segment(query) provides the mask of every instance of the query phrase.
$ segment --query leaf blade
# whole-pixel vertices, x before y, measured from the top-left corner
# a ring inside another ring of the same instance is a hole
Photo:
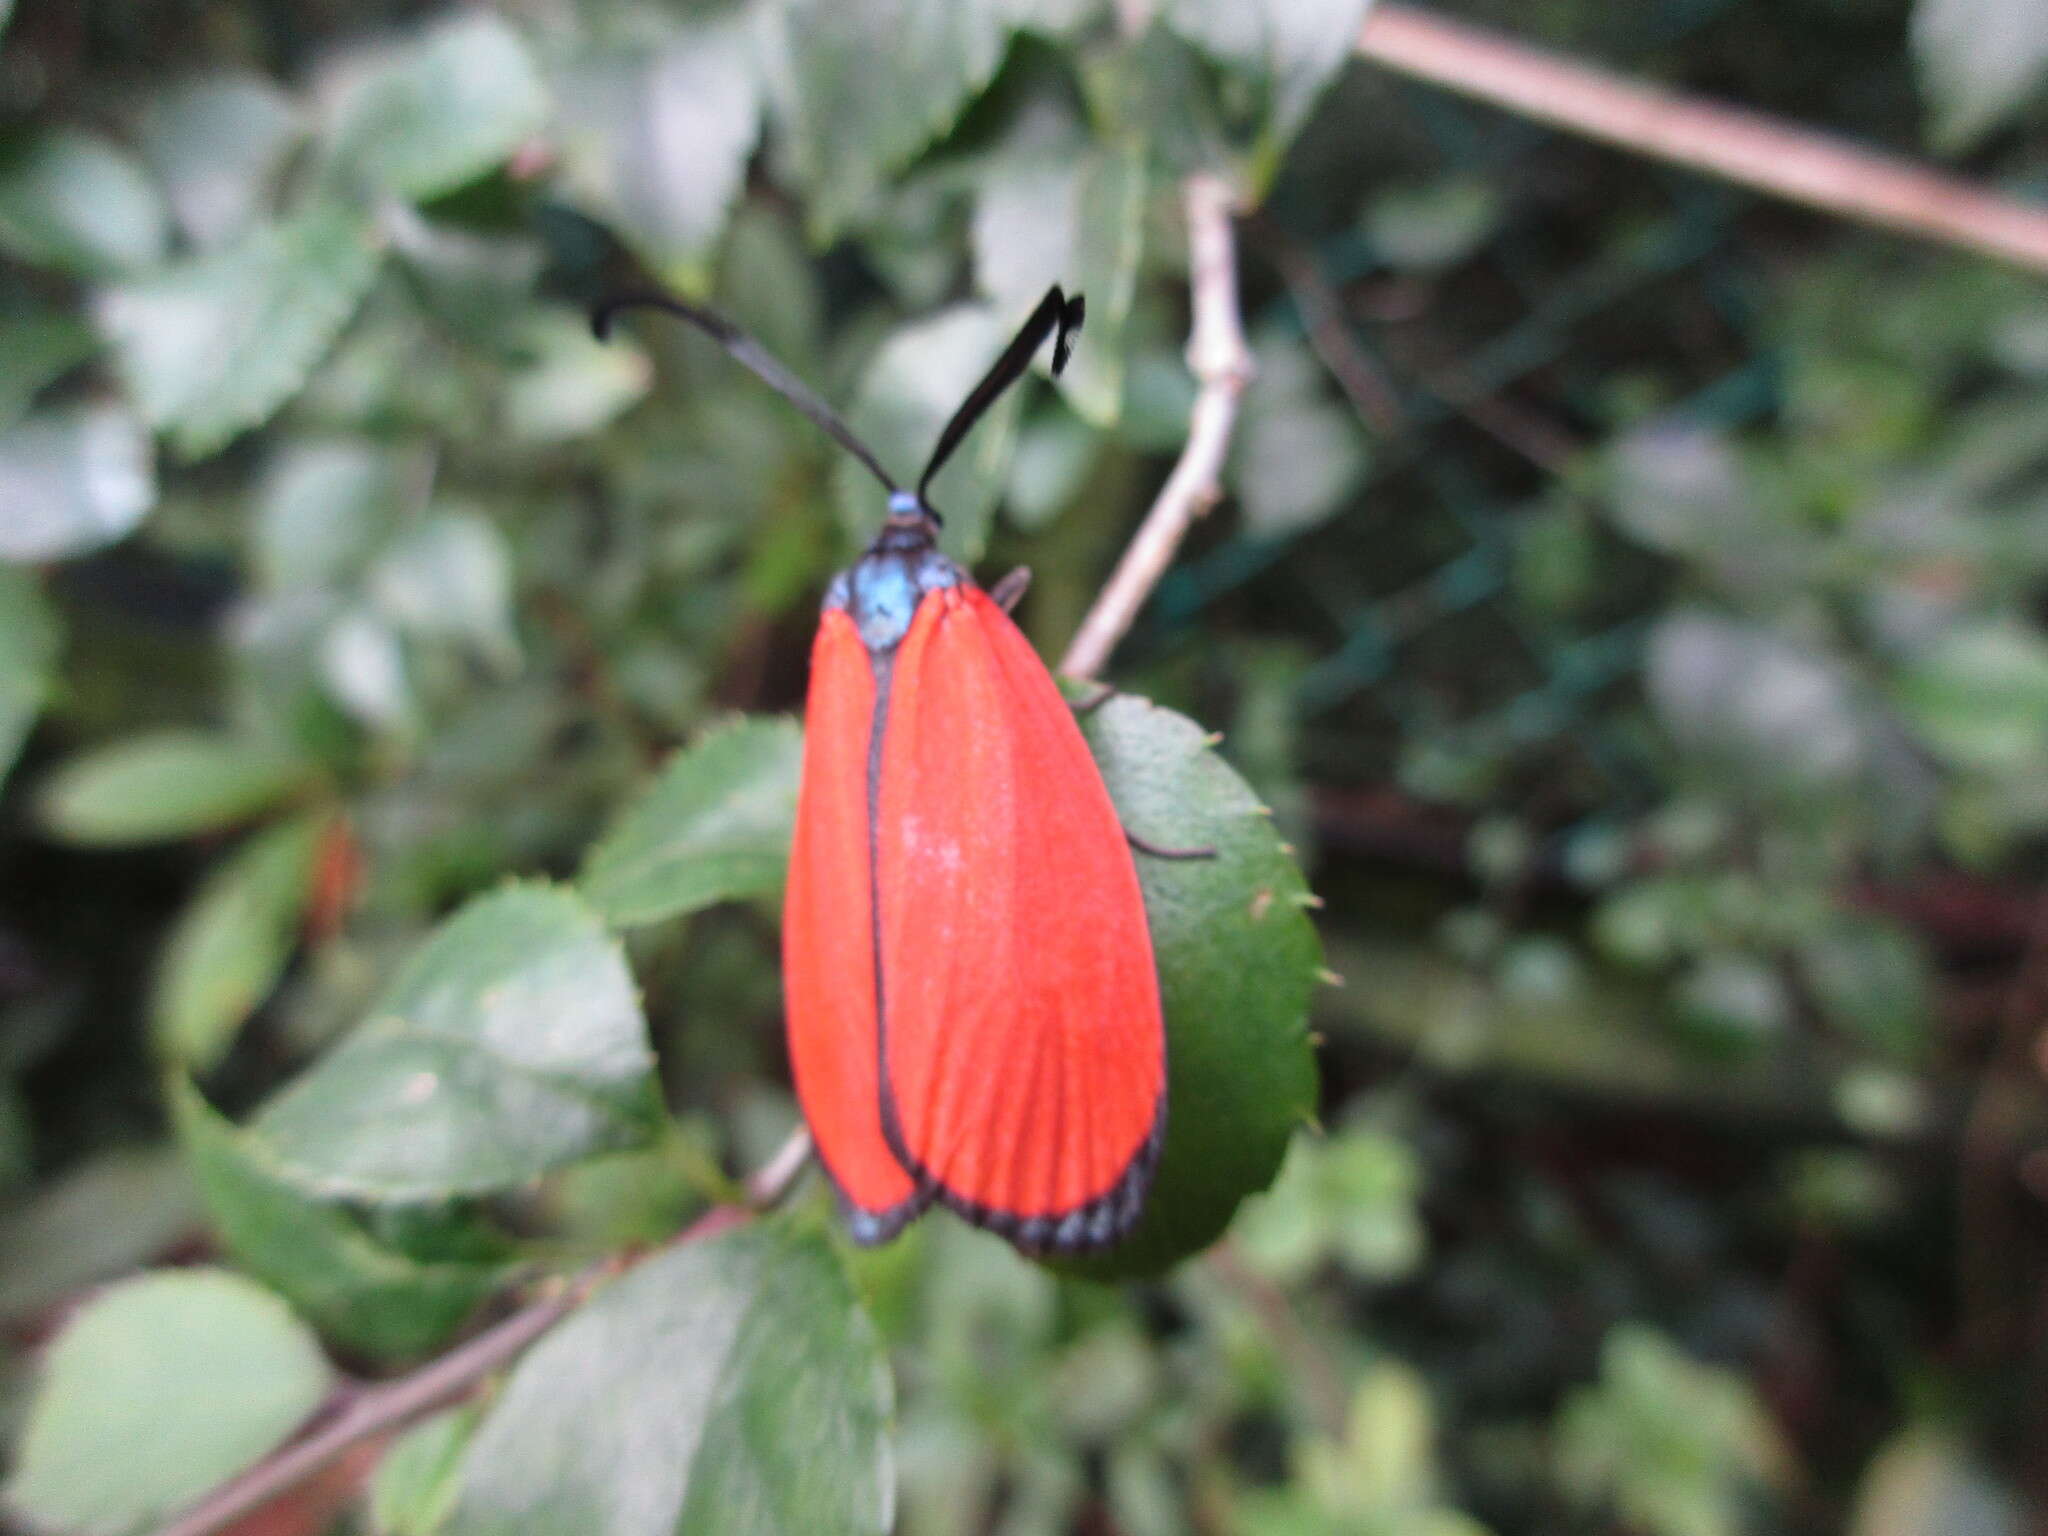
[[[175,923],[161,960],[150,1002],[150,1024],[154,1043],[165,1059],[200,1073],[219,1063],[242,1026],[274,986],[290,957],[310,896],[316,853],[331,817],[323,811],[283,822],[254,836],[211,873]]]
[[[240,1265],[284,1295],[324,1335],[348,1347],[385,1359],[415,1356],[443,1341],[503,1281],[505,1269],[497,1263],[419,1260],[377,1240],[343,1208],[314,1201],[265,1161],[261,1144],[213,1110],[188,1078],[174,1078],[169,1091],[173,1122],[203,1200],[225,1250]]]
[[[238,824],[273,806],[307,783],[313,770],[305,761],[221,734],[195,730],[169,729],[135,735],[69,760],[43,781],[38,806],[45,830],[65,841],[88,846],[114,846],[177,839]]]
[[[156,497],[152,452],[146,431],[127,409],[111,404],[35,412],[0,434],[0,481],[8,485],[8,516],[0,522],[0,560],[28,562],[69,558],[114,543],[132,531],[153,507]]]
[[[1308,888],[1252,790],[1218,757],[1194,722],[1133,695],[1117,694],[1082,716],[1082,727],[1127,830],[1163,846],[1212,846],[1211,859],[1164,859],[1136,852],[1157,961],[1168,1040],[1167,1131],[1158,1172],[1140,1224],[1118,1249],[1070,1267],[1094,1278],[1117,1278],[1156,1273],[1214,1241],[1245,1196],[1267,1187],[1277,1174],[1293,1133],[1313,1113],[1317,1073],[1307,1027],[1308,1004],[1321,964],[1321,945],[1306,913]]]
[[[680,916],[720,901],[772,896],[780,891],[787,863],[801,757],[801,732],[792,720],[743,719],[709,732],[672,759],[593,847],[579,880],[583,893],[615,927],[639,926]]]
[[[894,1478],[885,1436],[890,1393],[879,1341],[823,1239],[781,1220],[700,1239],[659,1254],[608,1287],[526,1356],[470,1445],[449,1536],[538,1536],[563,1530],[606,1536],[661,1530],[684,1536],[878,1536],[890,1525]],[[787,1415],[800,1403],[806,1430],[801,1446],[786,1433]],[[639,1427],[629,1438],[615,1432],[625,1422]]]
[[[337,203],[317,203],[282,222],[261,224],[219,249],[101,293],[96,307],[98,323],[115,348],[117,364],[150,425],[166,432],[187,457],[201,457],[268,418],[298,391],[354,313],[376,274],[382,254],[367,217]]]
[[[362,1024],[261,1110],[254,1131],[283,1174],[313,1193],[400,1202],[506,1189],[583,1156],[640,1145],[659,1115],[645,1024],[623,956],[594,913],[568,889],[530,883],[510,886],[470,903],[438,929],[402,968]]]
[[[4,787],[9,772],[50,693],[61,632],[58,619],[32,573],[0,565],[0,787]]]
[[[421,201],[457,189],[502,162],[544,125],[552,108],[545,86],[526,46],[507,21],[487,12],[473,12],[438,25],[353,84],[338,106],[330,133],[330,172],[368,188]]]
[[[37,1524],[102,1536],[117,1536],[176,1508],[252,1463],[305,1419],[324,1397],[331,1375],[310,1335],[277,1298],[246,1279],[220,1270],[196,1269],[154,1273],[109,1287],[75,1316],[50,1350],[30,1412],[6,1502]]]

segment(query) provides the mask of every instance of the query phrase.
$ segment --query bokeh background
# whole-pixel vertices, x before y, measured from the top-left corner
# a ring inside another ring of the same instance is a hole
[[[1319,1123],[1217,1249],[1157,1280],[1110,1289],[1059,1277],[942,1217],[853,1269],[894,1370],[897,1527],[912,1536],[1460,1536],[1469,1532],[2021,1536],[2047,1508],[2048,1006],[2048,278],[1780,204],[1472,104],[1351,56],[1362,5],[563,0],[463,7],[258,0],[18,0],[0,45],[0,1421],[20,1431],[46,1345],[95,1286],[138,1269],[218,1258],[185,1092],[239,1117],[349,1025],[438,919],[513,875],[565,874],[666,753],[730,714],[795,711],[818,593],[874,523],[876,497],[809,427],[699,339],[651,324],[600,346],[582,320],[594,298],[648,277],[715,302],[845,408],[901,474],[1048,280],[1086,289],[1091,314],[1072,376],[999,412],[941,487],[956,549],[988,578],[1028,562],[1027,631],[1056,656],[1173,462],[1192,398],[1180,178],[1208,168],[1241,186],[1240,305],[1256,362],[1218,508],[1194,530],[1108,674],[1221,732],[1323,896]],[[2036,0],[1463,0],[1440,13],[1930,162],[2022,198],[2048,196],[2048,11]],[[590,1161],[525,1192],[507,1231],[400,1208],[364,1230],[406,1261],[470,1268],[430,1318],[403,1284],[328,1353],[364,1380],[428,1359],[512,1270],[660,1240],[773,1150],[790,1125],[772,899],[715,906],[632,938],[668,1113],[655,1150]],[[268,1531],[437,1529],[431,1463],[467,1429],[455,1419],[395,1474],[369,1448],[274,1512]]]

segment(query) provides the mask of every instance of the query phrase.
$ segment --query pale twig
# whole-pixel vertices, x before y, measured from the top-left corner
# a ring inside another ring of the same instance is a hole
[[[1213,175],[1199,172],[1184,183],[1183,198],[1189,237],[1192,326],[1186,358],[1199,386],[1181,455],[1111,577],[1088,612],[1059,666],[1072,677],[1090,677],[1100,670],[1170,564],[1190,524],[1219,499],[1221,475],[1243,390],[1254,372],[1239,315],[1232,215],[1237,197],[1228,183]]]
[[[800,1124],[762,1166],[746,1178],[743,1186],[747,1203],[753,1210],[765,1210],[780,1203],[809,1162],[813,1149],[813,1142],[807,1127]]]
[[[1376,4],[1360,33],[1359,53],[1378,64],[1559,128],[1717,177],[1830,214],[1959,246],[2039,272],[2048,272],[2048,208],[2021,202],[1902,158],[1879,154],[1774,117],[1631,81],[1485,30],[1395,4]]]

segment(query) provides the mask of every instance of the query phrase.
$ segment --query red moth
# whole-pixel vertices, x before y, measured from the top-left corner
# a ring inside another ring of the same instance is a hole
[[[1098,770],[1050,673],[1000,605],[936,547],[940,518],[925,496],[933,477],[974,424],[1055,332],[1054,371],[1063,366],[1084,307],[1055,286],[944,429],[914,493],[901,490],[838,417],[752,340],[716,316],[657,294],[617,299],[596,314],[598,332],[621,307],[649,304],[698,324],[863,462],[888,489],[887,519],[864,555],[830,584],[812,652],[801,787],[783,923],[788,1042],[802,1109],[858,1242],[885,1242],[936,1200],[1032,1253],[1082,1253],[1115,1244],[1138,1220],[1158,1157],[1165,1117],[1165,1044],[1153,951],[1132,854]]]

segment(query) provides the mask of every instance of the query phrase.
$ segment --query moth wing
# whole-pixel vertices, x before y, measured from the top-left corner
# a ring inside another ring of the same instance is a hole
[[[1156,1160],[1165,1107],[1165,1045],[1156,972],[1141,890],[1121,824],[1075,720],[1046,667],[1008,617],[979,589],[958,586],[926,593],[891,668],[876,820],[882,999],[884,1129],[902,1160],[952,1209],[1034,1251],[1084,1251],[1112,1244],[1137,1220]]]
[[[871,869],[869,746],[877,691],[872,666],[853,622],[844,611],[829,609],[822,618],[812,651],[803,764],[783,919],[785,1007],[792,1076],[822,1162],[848,1208],[855,1239],[877,1243],[893,1235],[929,1203],[884,1138],[880,1111],[879,1046]]]

